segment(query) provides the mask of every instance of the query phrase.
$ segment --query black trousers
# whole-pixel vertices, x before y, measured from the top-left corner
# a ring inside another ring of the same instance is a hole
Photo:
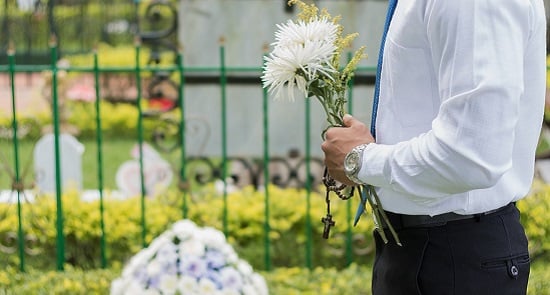
[[[399,237],[403,246],[396,245],[388,231],[387,235],[390,240],[387,244],[383,243],[378,233],[375,232],[376,254],[373,272],[372,290],[374,295],[444,295],[448,294],[461,295],[489,294],[502,295],[525,295],[530,271],[530,260],[528,250],[528,243],[523,226],[520,223],[518,209],[513,205],[509,205],[504,210],[475,218],[450,222],[444,225],[429,227],[400,228],[396,225]]]

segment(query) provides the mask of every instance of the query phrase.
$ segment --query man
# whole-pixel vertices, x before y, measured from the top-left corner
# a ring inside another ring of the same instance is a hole
[[[542,121],[545,96],[546,62],[546,19],[542,0],[399,0],[385,40],[379,92],[374,138],[365,125],[347,114],[344,127],[329,128],[322,146],[330,176],[349,185],[368,184],[376,187],[380,201],[404,246],[399,246],[392,239],[385,245],[375,232],[376,254],[373,272],[372,290],[374,295],[421,294],[526,294],[530,265],[526,238],[515,203],[528,193],[533,178],[534,156]],[[345,157],[349,167],[344,167]]]

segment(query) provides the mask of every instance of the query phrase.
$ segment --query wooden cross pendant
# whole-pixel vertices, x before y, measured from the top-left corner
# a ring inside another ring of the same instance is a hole
[[[323,238],[328,240],[330,232],[330,228],[333,226],[335,226],[335,221],[332,220],[332,216],[331,214],[327,214],[325,218],[324,216],[321,220],[323,224],[324,222]]]

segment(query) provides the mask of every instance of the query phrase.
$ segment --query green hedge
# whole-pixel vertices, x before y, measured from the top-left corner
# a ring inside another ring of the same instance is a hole
[[[31,294],[84,294],[84,288],[90,294],[101,294],[118,274],[126,260],[141,249],[141,202],[139,198],[120,200],[108,198],[105,202],[105,217],[108,265],[111,270],[100,270],[100,215],[98,202],[82,202],[77,192],[69,192],[63,196],[66,267],[66,272],[55,272],[56,204],[52,196],[41,196],[33,203],[24,203],[22,209],[24,230],[28,235],[36,237],[33,244],[27,245],[39,254],[25,256],[26,273],[18,272],[19,260],[17,254],[0,253],[0,262],[5,268],[0,274],[0,286],[6,286],[5,294],[22,294],[14,291],[27,291]],[[370,218],[364,218],[352,232],[362,238],[354,240],[354,250],[361,248],[366,254],[353,256],[354,265],[346,268],[345,243],[347,202],[333,200],[333,210],[337,224],[329,241],[321,238],[322,225],[319,220],[324,214],[324,199],[321,193],[311,193],[312,249],[313,271],[305,271],[307,237],[306,192],[301,190],[270,187],[270,225],[271,255],[274,271],[265,273],[274,294],[330,294],[330,290],[337,288],[346,294],[364,294],[357,291],[362,288],[367,295],[370,278],[370,265],[372,261],[371,234],[373,227]],[[256,270],[264,270],[264,193],[248,188],[228,195],[228,239],[242,258],[250,262]],[[550,186],[536,183],[530,196],[518,203],[530,241],[533,264],[530,286],[530,294],[550,294],[550,273],[547,273],[550,221],[546,214],[550,208]],[[146,237],[147,243],[182,216],[182,193],[172,191],[160,198],[145,200],[147,233]],[[211,186],[189,195],[189,217],[199,225],[206,225],[222,229],[223,199]],[[0,241],[7,241],[17,226],[16,206],[12,204],[0,204]]]
[[[270,272],[260,272],[265,277],[271,295],[365,295],[370,294],[371,266],[353,264],[345,269],[327,268],[317,268],[310,270],[303,268],[277,268]],[[110,282],[120,275],[120,269],[103,269],[83,270],[69,267],[64,272],[32,270],[22,273],[11,267],[0,270],[0,294],[27,294],[48,295],[52,294],[63,295],[72,295],[109,294]],[[550,272],[546,271],[549,265],[541,263],[535,263],[532,268],[528,291],[529,295],[550,295]]]
[[[137,131],[138,109],[133,104],[119,103],[112,103],[101,100],[101,113],[102,135],[104,139],[131,139],[133,140],[137,138]],[[75,136],[80,140],[95,140],[97,131],[96,124],[96,118],[95,105],[92,103],[73,101],[69,101],[65,104],[64,111],[67,119],[64,123],[77,128],[78,134]],[[18,119],[19,135],[20,139],[34,141],[39,139],[45,127],[52,124],[52,117],[50,113],[44,111],[33,114],[32,117],[18,115]],[[171,122],[178,122],[180,118],[180,113],[178,109],[164,114],[160,117],[144,117],[143,122],[143,130],[144,138],[151,139],[155,130],[161,130],[176,134],[177,125]],[[0,134],[0,138],[11,140],[12,132],[12,116],[0,114]]]
[[[548,255],[550,248],[550,185],[536,180],[529,196],[518,202],[518,207],[521,213],[521,220],[525,227],[529,240],[530,251],[532,258],[536,258],[540,257],[545,258],[549,258]]]
[[[325,213],[324,195],[316,192],[311,192],[309,220],[308,224],[306,190],[286,189],[270,186],[270,219],[270,257],[274,266],[306,266],[310,257],[312,266],[327,266],[344,267],[351,259],[358,263],[370,263],[373,254],[371,233],[373,229],[372,220],[365,215],[357,227],[351,227],[353,256],[349,257],[346,248],[348,225],[348,202],[333,198],[332,209],[337,224],[328,240],[322,238],[323,225],[319,220]],[[246,188],[241,191],[229,194],[227,200],[228,239],[238,252],[257,269],[265,269],[265,215],[264,192]],[[95,268],[100,266],[101,219],[98,201],[82,202],[78,193],[69,191],[63,196],[65,249],[67,263],[82,268]],[[104,212],[107,258],[110,265],[120,265],[142,248],[142,232],[141,199],[137,197],[124,200],[113,199],[107,190],[104,205]],[[30,239],[25,245],[40,255],[26,255],[25,264],[33,267],[46,268],[56,266],[56,204],[54,196],[38,196],[35,202],[22,204],[22,215],[23,229]],[[518,203],[530,242],[530,251],[533,258],[546,260],[550,242],[550,219],[547,214],[550,209],[550,185],[535,184],[530,196]],[[183,192],[171,191],[161,197],[145,199],[146,244],[183,216]],[[198,224],[223,229],[223,198],[211,185],[188,195],[188,218]],[[12,249],[16,248],[15,240],[10,238],[18,227],[17,208],[14,204],[1,203],[0,208],[0,241],[12,241]],[[0,252],[0,265],[19,266],[19,255]],[[351,200],[349,211],[353,215],[357,200]],[[305,250],[310,245],[311,253]],[[306,229],[311,225],[311,233]]]
[[[308,241],[306,210],[307,202],[305,190],[285,189],[270,186],[270,250],[273,266],[307,266],[306,248]],[[227,195],[228,239],[240,255],[257,269],[265,269],[264,192],[247,188],[239,192]],[[100,242],[101,236],[99,202],[82,202],[78,193],[68,192],[63,197],[66,261],[72,265],[84,268],[95,268],[100,266]],[[137,197],[124,200],[109,199],[107,191],[104,214],[106,234],[108,264],[121,264],[142,248],[141,209],[141,199]],[[344,267],[346,263],[345,240],[347,228],[347,203],[336,199],[331,203],[334,217],[337,223],[328,240],[322,238],[323,225],[320,220],[325,213],[324,196],[313,191],[310,198],[311,242],[311,265]],[[33,203],[22,204],[23,228],[27,235],[37,238],[30,247],[41,255],[30,255],[25,258],[25,264],[33,267],[46,268],[56,265],[56,204],[54,196],[41,196]],[[170,224],[182,218],[182,192],[170,192],[158,198],[145,200],[146,224],[147,231],[146,238],[147,243],[165,230]],[[189,194],[188,218],[198,224],[223,229],[223,198],[211,187]],[[366,263],[372,260],[372,247],[371,232],[374,226],[369,217],[364,217],[357,227],[353,228],[353,250],[361,251],[364,255],[354,255],[353,260],[359,263]],[[12,204],[0,204],[0,240],[6,240],[18,228],[17,207]],[[0,253],[0,264],[18,266],[19,259],[17,255]]]

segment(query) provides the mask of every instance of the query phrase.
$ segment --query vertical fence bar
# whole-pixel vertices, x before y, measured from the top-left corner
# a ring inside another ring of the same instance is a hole
[[[65,259],[64,256],[65,250],[63,230],[64,225],[63,224],[62,193],[61,176],[60,153],[60,144],[59,140],[60,136],[59,108],[58,95],[58,88],[57,73],[58,69],[56,64],[58,55],[56,40],[53,36],[50,43],[51,55],[52,88],[52,103],[53,119],[54,141],[55,163],[56,200],[57,206],[57,220],[56,224],[57,228],[57,270],[64,270],[64,263]]]
[[[346,266],[348,266],[352,263],[353,257],[353,248],[352,242],[353,244],[352,229],[352,215],[351,204],[352,198],[346,202],[347,227],[346,236]],[[353,111],[353,92],[354,76],[352,76],[347,85],[348,89],[348,102],[347,106],[348,108],[347,112],[352,115]],[[347,58],[348,62],[352,60],[352,53],[348,52]]]
[[[14,165],[15,177],[14,182],[12,185],[12,191],[17,191],[17,205],[18,227],[18,246],[20,265],[20,271],[25,272],[24,239],[24,234],[22,222],[21,192],[24,189],[20,177],[20,172],[18,136],[18,124],[16,107],[15,80],[15,51],[12,44],[10,44],[7,52],[9,63],[9,74],[11,91],[12,111],[13,148],[14,150]]]
[[[97,167],[98,187],[100,199],[99,205],[100,215],[100,225],[101,235],[100,240],[101,262],[101,267],[105,269],[107,265],[106,256],[106,237],[104,217],[104,189],[103,168],[102,145],[102,126],[101,117],[99,76],[98,55],[97,51],[95,48],[93,52],[94,79],[95,93],[96,131],[97,157]]]
[[[142,246],[145,247],[146,245],[146,235],[147,231],[146,224],[146,204],[145,200],[147,192],[145,186],[144,164],[143,157],[143,120],[142,99],[141,78],[140,55],[141,46],[141,42],[138,38],[135,45],[135,73],[137,92],[137,96],[136,101],[138,112],[137,130],[139,155],[139,169],[141,196],[141,220],[142,232],[141,236],[142,240]]]
[[[220,40],[220,77],[221,99],[221,121],[222,153],[221,176],[223,183],[223,211],[222,215],[223,221],[223,230],[226,237],[228,234],[228,222],[227,195],[227,184],[226,180],[227,166],[227,121],[226,90],[227,82],[225,62],[225,54],[224,39],[223,36]]]
[[[269,118],[268,97],[268,93],[266,88],[262,88],[263,92],[263,138],[263,161],[264,183],[265,210],[264,223],[265,252],[265,267],[267,271],[271,271],[270,239],[270,201],[269,188],[270,184],[269,165]],[[264,51],[267,51],[267,46],[265,46]]]
[[[180,77],[180,81],[178,91],[178,103],[180,107],[181,114],[179,126],[181,151],[180,185],[179,186],[183,193],[183,201],[182,208],[183,218],[186,219],[188,215],[187,194],[190,189],[186,174],[186,152],[185,127],[186,129],[185,120],[185,100],[184,93],[185,85],[184,64],[183,66],[184,57],[182,52],[180,49],[177,56],[177,64],[178,70]]]
[[[305,130],[305,138],[306,136],[305,146],[306,180],[305,179],[306,191],[306,264],[307,268],[312,269],[312,235],[311,212],[311,169],[310,165],[311,155],[311,129],[311,124],[310,119],[311,115],[310,102],[311,100],[306,98]]]

